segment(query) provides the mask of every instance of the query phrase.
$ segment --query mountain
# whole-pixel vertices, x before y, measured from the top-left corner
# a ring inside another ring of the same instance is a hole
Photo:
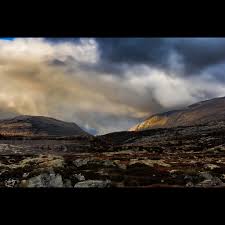
[[[0,134],[10,136],[19,136],[23,135],[28,136],[46,136],[50,135],[55,136],[62,136],[83,135],[89,135],[89,134],[82,130],[79,126],[74,123],[71,123],[62,121],[52,118],[41,116],[31,116],[25,115],[23,116],[19,116],[9,119],[4,119],[0,120]]]
[[[153,115],[151,116],[141,123],[129,129],[129,131],[136,131],[157,128],[167,128],[181,126],[189,126],[207,123],[209,122],[225,120],[225,97],[219,97],[221,98],[216,98],[196,103],[185,108],[178,110],[170,111],[158,114]]]

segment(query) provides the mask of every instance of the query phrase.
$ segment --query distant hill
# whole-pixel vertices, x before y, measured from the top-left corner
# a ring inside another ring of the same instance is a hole
[[[89,135],[88,133],[82,130],[79,126],[74,123],[71,123],[62,121],[52,118],[41,116],[31,116],[25,115],[23,116],[19,116],[9,119],[4,119],[0,120],[0,134],[4,135],[13,136],[18,136],[22,135],[29,136],[43,136],[49,136],[47,135],[56,136],[62,136],[83,135]]]
[[[136,131],[157,128],[167,128],[181,126],[190,126],[194,125],[207,123],[213,121],[218,121],[225,120],[225,97],[216,98],[196,103],[185,108],[178,110],[171,111],[153,115],[144,121],[129,129],[129,131]]]

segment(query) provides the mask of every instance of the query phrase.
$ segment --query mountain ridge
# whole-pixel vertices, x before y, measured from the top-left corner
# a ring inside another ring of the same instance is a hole
[[[169,111],[157,114],[152,115],[142,122],[129,129],[129,131],[136,131],[148,129],[161,128],[167,128],[181,126],[185,126],[196,125],[213,121],[225,120],[225,97],[217,97],[219,98],[214,98],[195,103],[184,108]]]
[[[17,136],[17,135],[21,136],[34,136],[38,135],[49,136],[60,136],[83,135],[90,135],[85,131],[80,128],[76,123],[71,122],[67,122],[53,118],[50,117],[40,116],[21,115],[12,118],[2,119],[0,121],[0,134],[2,135]]]

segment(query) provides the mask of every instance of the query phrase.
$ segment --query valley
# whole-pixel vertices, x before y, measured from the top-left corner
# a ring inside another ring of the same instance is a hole
[[[0,144],[0,187],[52,187],[77,188],[88,187],[101,188],[112,187],[135,188],[175,187],[183,188],[202,187],[200,188],[217,187],[225,187],[225,121],[220,121],[194,126],[170,128],[163,128],[141,131],[128,131],[112,133],[100,136],[73,136],[59,137],[55,136],[15,137],[1,137]]]

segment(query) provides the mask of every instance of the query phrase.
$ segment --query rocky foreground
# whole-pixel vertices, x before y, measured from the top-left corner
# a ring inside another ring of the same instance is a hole
[[[56,137],[16,137],[2,136],[0,142],[0,187],[65,187],[72,188],[95,187],[101,188],[114,187],[136,187],[140,188],[163,187],[225,187],[225,121],[213,122],[196,126],[158,129],[134,132],[118,132],[96,137],[86,136]]]

